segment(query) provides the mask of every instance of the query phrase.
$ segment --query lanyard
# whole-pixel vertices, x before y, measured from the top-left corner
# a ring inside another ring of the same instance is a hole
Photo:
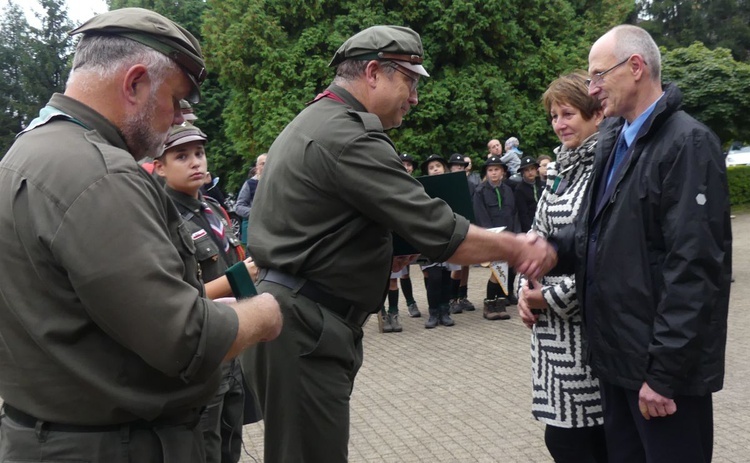
[[[499,187],[495,187],[494,189],[498,199],[498,204],[500,209],[502,209],[502,199],[499,191]]]

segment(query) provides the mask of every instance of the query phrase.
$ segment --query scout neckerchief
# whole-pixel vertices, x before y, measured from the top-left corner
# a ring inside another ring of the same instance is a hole
[[[230,246],[228,239],[227,239],[222,221],[216,216],[207,203],[203,202],[201,203],[203,212],[213,232],[223,246],[224,253],[228,253]]]

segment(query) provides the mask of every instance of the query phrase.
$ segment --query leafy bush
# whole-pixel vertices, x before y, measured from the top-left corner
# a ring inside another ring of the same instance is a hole
[[[729,189],[731,205],[736,205],[750,203],[750,166],[733,166],[727,168],[727,177]]]

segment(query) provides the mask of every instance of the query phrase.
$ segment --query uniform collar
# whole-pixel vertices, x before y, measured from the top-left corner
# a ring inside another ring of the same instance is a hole
[[[202,210],[205,200],[199,190],[197,199],[180,191],[175,190],[168,186],[164,186],[167,192],[173,201],[185,207],[193,212],[199,212]]]
[[[84,104],[74,99],[59,93],[54,93],[48,104],[73,117],[88,128],[94,130],[110,144],[129,152],[130,151],[119,129],[111,122],[95,110]]]
[[[348,105],[352,107],[355,111],[362,112],[367,112],[367,109],[352,95],[348,91],[341,87],[332,83],[327,90],[333,93],[342,99]]]

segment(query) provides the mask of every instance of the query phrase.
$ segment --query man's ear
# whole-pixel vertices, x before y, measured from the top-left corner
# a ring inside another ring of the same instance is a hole
[[[367,63],[365,70],[366,79],[368,83],[371,87],[375,87],[377,84],[377,80],[383,76],[383,70],[381,65],[379,61],[375,60],[372,60]]]
[[[144,103],[149,98],[150,94],[151,80],[146,66],[139,64],[131,66],[126,72],[122,84],[122,91],[126,100],[132,104]]]

